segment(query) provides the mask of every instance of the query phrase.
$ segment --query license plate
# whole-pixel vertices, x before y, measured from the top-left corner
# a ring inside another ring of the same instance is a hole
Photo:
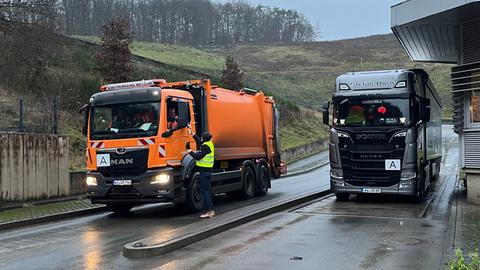
[[[116,186],[125,186],[132,185],[132,180],[113,180],[113,185]]]
[[[363,188],[362,191],[364,193],[371,193],[378,194],[382,193],[382,190],[377,188]]]

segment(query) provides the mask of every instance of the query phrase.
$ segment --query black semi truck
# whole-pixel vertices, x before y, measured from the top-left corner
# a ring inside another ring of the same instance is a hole
[[[339,200],[348,200],[350,194],[374,193],[379,194],[396,194],[413,196],[420,200],[428,190],[431,182],[439,175],[442,153],[442,105],[435,88],[427,73],[420,69],[359,72],[347,73],[338,77],[332,100],[323,105],[323,123],[330,126],[330,177],[331,189]]]

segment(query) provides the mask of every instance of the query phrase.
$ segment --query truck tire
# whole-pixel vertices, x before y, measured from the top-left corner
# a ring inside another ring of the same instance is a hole
[[[196,213],[204,209],[204,204],[203,197],[201,193],[199,178],[200,174],[198,172],[194,172],[191,176],[190,180],[188,183],[186,190],[186,206],[188,211],[194,213]]]
[[[269,170],[267,166],[263,164],[259,166],[258,176],[258,180],[257,182],[255,195],[260,196],[264,196],[267,194],[269,186],[270,176]]]
[[[350,194],[348,193],[335,193],[336,199],[338,201],[348,201],[350,196]]]
[[[247,200],[251,198],[255,195],[255,188],[256,180],[255,173],[251,166],[246,166],[242,175],[242,181],[243,183],[242,188],[239,192],[240,199]]]
[[[133,206],[132,204],[107,204],[108,209],[116,214],[123,215],[129,213]]]

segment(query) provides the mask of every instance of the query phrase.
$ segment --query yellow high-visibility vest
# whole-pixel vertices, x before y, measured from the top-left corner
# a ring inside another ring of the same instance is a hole
[[[201,146],[206,145],[210,148],[211,152],[205,156],[200,160],[197,161],[196,164],[198,167],[209,168],[213,168],[214,164],[214,146],[212,142],[211,141],[207,141],[202,144],[203,145]]]

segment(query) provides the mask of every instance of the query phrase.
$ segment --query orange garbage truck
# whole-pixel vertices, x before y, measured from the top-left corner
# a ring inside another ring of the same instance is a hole
[[[211,85],[210,80],[198,80],[168,83],[164,80],[146,80],[140,81],[106,85],[102,86],[99,93],[94,94],[82,109],[84,116],[83,132],[87,137],[86,158],[87,170],[86,181],[89,199],[96,204],[106,204],[113,212],[127,212],[135,205],[162,202],[184,203],[193,212],[203,209],[203,201],[199,184],[199,174],[195,169],[195,160],[188,154],[188,149],[195,149],[199,148],[190,132],[200,135],[207,130],[212,134],[215,147],[215,155],[214,170],[211,179],[211,194],[225,193],[239,198],[248,199],[256,195],[261,196],[266,195],[271,185],[271,177],[277,177],[286,172],[286,165],[281,161],[278,135],[278,113],[274,99],[252,89],[243,89],[239,91],[228,90]]]

